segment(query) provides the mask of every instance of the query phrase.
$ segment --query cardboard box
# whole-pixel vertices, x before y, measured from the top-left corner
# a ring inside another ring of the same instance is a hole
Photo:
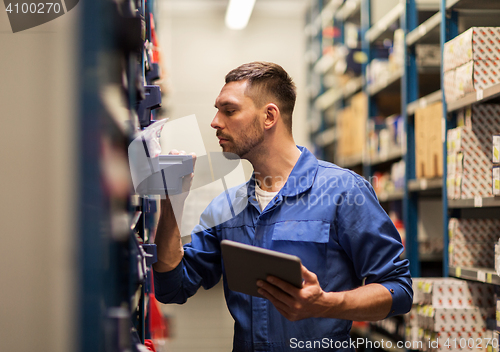
[[[444,84],[445,99],[447,103],[455,101],[460,97],[460,93],[455,81],[456,72],[455,68],[444,73],[444,80],[443,84]]]
[[[472,27],[461,34],[444,44],[443,61],[443,71],[448,71],[472,60],[500,60],[500,27]]]
[[[492,138],[492,159],[493,163],[500,163],[500,134],[496,135],[493,135]]]
[[[459,176],[461,176],[460,180],[456,179],[456,186],[460,187],[460,197],[457,197],[456,188],[455,191],[455,199],[471,199],[477,197],[493,197],[492,188],[492,180],[483,173],[464,173]]]
[[[449,262],[451,266],[462,267],[469,267],[494,268],[494,242],[460,242],[456,241],[449,244]]]
[[[452,278],[416,278],[413,285],[414,295],[414,303],[421,305],[429,305],[435,308],[449,308],[480,307],[491,307],[494,303],[494,291],[492,286],[484,283],[474,282]]]
[[[472,93],[478,90],[488,88],[496,84],[500,83],[500,61],[488,60],[471,60],[455,69],[455,86],[458,87],[458,98],[462,97],[469,93]]]
[[[337,157],[345,157],[353,155],[353,151],[352,145],[349,141],[353,128],[353,114],[351,106],[347,106],[339,112],[337,119],[337,125],[339,130]]]
[[[489,197],[493,196],[492,168],[491,153],[493,149],[492,135],[500,133],[500,105],[494,104],[483,104],[476,106],[470,107],[459,112],[466,126],[459,127],[448,131],[447,136],[448,140],[447,145],[448,154],[447,165],[447,194],[450,199],[482,197]]]
[[[422,318],[423,328],[429,330],[436,332],[460,332],[462,333],[478,331],[482,332],[486,331],[486,320],[489,314],[488,309],[475,307],[459,308],[435,308],[431,306],[423,306],[419,313]]]
[[[456,241],[461,242],[497,242],[500,236],[500,219],[466,219],[450,218],[448,228],[449,241],[452,242]]]
[[[339,129],[338,156],[345,157],[362,154],[364,151],[366,139],[367,102],[367,96],[363,93],[359,93],[351,98],[351,105],[343,109],[339,114],[337,124],[339,125]]]
[[[442,132],[442,103],[438,102],[423,108],[416,109],[415,114],[415,139],[416,161],[416,178],[426,178],[441,177],[443,174],[443,150],[441,138]]]
[[[492,194],[495,196],[500,196],[500,165],[498,166],[494,166],[492,169]]]
[[[495,244],[495,248],[494,253],[495,251],[495,257],[494,261],[495,263],[495,270],[499,276],[500,274],[500,243],[498,242],[496,243]],[[496,306],[497,308],[497,324],[500,323],[500,321],[498,321],[498,318],[500,318],[500,312],[498,309],[498,305],[500,302],[498,299],[498,295],[495,292],[495,300],[497,304]]]

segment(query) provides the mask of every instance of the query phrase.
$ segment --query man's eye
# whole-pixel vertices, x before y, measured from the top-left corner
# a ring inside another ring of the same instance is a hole
[[[230,115],[234,114],[235,110],[226,110],[226,114],[229,115]]]

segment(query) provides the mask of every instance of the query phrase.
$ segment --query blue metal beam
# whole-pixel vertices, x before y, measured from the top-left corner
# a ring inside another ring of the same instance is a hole
[[[415,137],[414,120],[408,118],[407,109],[407,104],[418,99],[419,90],[418,71],[416,63],[415,47],[406,47],[405,43],[404,58],[404,71],[401,84],[401,113],[404,120],[406,133],[406,153],[403,158],[405,162],[405,180],[403,206],[403,219],[406,231],[406,255],[410,262],[410,270],[413,277],[420,276],[419,246],[418,243],[418,196],[408,191],[408,181],[416,177],[415,168]],[[401,20],[401,27],[406,35],[417,27],[418,23],[418,15],[415,0],[406,0],[405,7]]]
[[[449,214],[448,209],[448,201],[446,184],[447,178],[447,134],[444,130],[443,147],[443,188],[442,192],[443,214],[443,237],[444,241],[443,262],[443,277],[449,277],[448,266],[448,248],[449,244],[448,231]],[[440,47],[444,49],[444,43],[455,37],[458,33],[458,15],[456,11],[451,10],[447,12],[446,9],[446,0],[441,0],[440,8],[441,10],[440,41]],[[441,88],[442,94],[443,116],[445,120],[444,126],[447,130],[454,127],[454,121],[448,119],[447,107],[444,90],[443,54],[444,50],[441,50]]]

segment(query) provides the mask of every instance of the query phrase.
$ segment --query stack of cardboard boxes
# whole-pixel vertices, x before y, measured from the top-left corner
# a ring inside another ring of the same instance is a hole
[[[495,244],[500,236],[500,219],[463,219],[451,218],[448,225],[449,235],[449,265],[457,267],[469,267],[494,268],[494,250]]]
[[[447,184],[448,198],[453,199],[483,197],[493,197],[492,166],[493,166],[491,157],[492,145],[492,136],[496,134],[500,133],[500,105],[494,104],[483,104],[469,107],[459,112],[463,117],[458,119],[464,121],[465,125],[457,128],[448,130],[448,138],[447,149],[448,153],[447,166]]]
[[[448,42],[444,46],[443,61],[445,97],[447,102],[452,102],[470,93],[490,87],[500,82],[500,27],[472,27],[458,36]]]
[[[422,108],[416,109],[415,114],[415,138],[416,176],[418,179],[423,178],[428,178],[441,177],[443,174],[443,158],[442,135],[442,120],[443,112],[442,103],[438,102]]]
[[[494,294],[492,285],[472,282],[450,278],[413,278],[414,304],[410,312],[405,317],[406,323],[405,340],[411,342],[413,348],[425,351],[488,351],[487,339],[493,336],[492,331],[487,331],[486,320],[494,316]]]
[[[339,131],[337,157],[342,158],[355,156],[363,154],[365,146],[366,136],[367,104],[367,96],[363,93],[359,93],[351,98],[351,104],[342,110],[337,117],[337,124]]]
[[[493,196],[500,196],[500,134],[492,136],[492,159],[493,163],[492,174],[492,178]]]

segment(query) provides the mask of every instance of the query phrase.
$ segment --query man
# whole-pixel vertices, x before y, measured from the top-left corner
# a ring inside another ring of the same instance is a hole
[[[200,225],[192,232],[192,242],[182,247],[173,212],[182,212],[185,196],[163,200],[156,240],[158,248],[158,262],[154,265],[156,298],[163,303],[183,303],[202,286],[206,289],[214,286],[223,275],[225,296],[230,312],[235,320],[234,351],[289,351],[297,348],[311,346],[310,350],[353,350],[349,335],[352,321],[378,320],[409,311],[413,295],[407,260],[398,259],[403,249],[399,234],[377,200],[373,190],[367,181],[350,171],[317,159],[306,149],[295,145],[292,134],[292,115],[296,96],[294,83],[281,66],[272,63],[254,62],[237,67],[226,76],[226,82],[215,102],[218,111],[211,125],[216,130],[223,152],[233,153],[249,161],[255,169],[252,178],[243,188],[236,187],[214,199],[201,216]],[[302,263],[303,287],[299,289],[274,277],[257,283],[263,299],[228,290],[219,243],[224,238],[300,256]],[[228,200],[238,211],[226,219]]]

